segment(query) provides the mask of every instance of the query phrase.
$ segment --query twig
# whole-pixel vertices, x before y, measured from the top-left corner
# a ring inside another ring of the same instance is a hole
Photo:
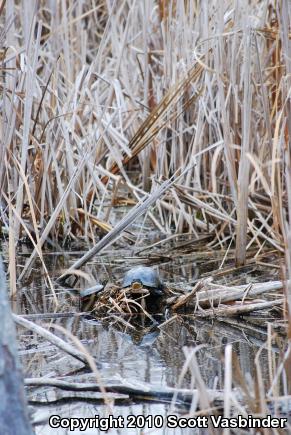
[[[198,390],[184,389],[179,389],[168,387],[158,388],[149,384],[140,382],[135,383],[122,379],[121,382],[116,384],[110,383],[104,386],[107,392],[112,392],[149,400],[155,399],[164,400],[171,400],[174,394],[178,394],[178,400],[182,400],[184,402],[188,402],[192,400],[193,396],[199,394]],[[69,391],[83,391],[100,392],[101,388],[98,384],[90,383],[83,383],[69,382],[57,379],[43,378],[27,378],[24,382],[26,386],[49,386],[58,388]],[[207,390],[208,395],[211,399],[211,401],[218,401],[222,404],[223,392],[215,390]]]
[[[200,313],[196,313],[200,316],[205,317],[212,317],[217,316],[224,317],[233,316],[250,313],[254,311],[262,310],[274,307],[283,305],[284,300],[283,298],[275,301],[259,302],[253,303],[231,307],[225,306],[214,309],[205,310]]]
[[[38,325],[18,315],[13,314],[13,318],[16,323],[21,326],[34,332],[49,341],[60,349],[87,365],[88,363],[86,355],[76,349],[71,345],[63,340],[59,337],[49,331]]]
[[[87,262],[95,255],[105,248],[112,244],[132,222],[153,204],[165,193],[167,189],[172,186],[175,181],[183,175],[190,169],[194,167],[192,165],[188,167],[178,176],[175,174],[168,180],[164,181],[148,198],[141,202],[136,205],[116,226],[80,259],[75,262],[69,269],[58,278],[59,281],[63,281],[72,271],[78,269]]]

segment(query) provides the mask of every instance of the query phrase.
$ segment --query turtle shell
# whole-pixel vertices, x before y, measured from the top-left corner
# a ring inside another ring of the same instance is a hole
[[[155,294],[162,294],[163,285],[158,273],[156,270],[150,267],[142,266],[138,266],[129,270],[125,275],[122,282],[122,289],[130,286],[136,282],[140,282],[143,286],[153,290],[152,293]]]
[[[88,289],[83,289],[80,291],[80,295],[82,298],[90,296],[93,294],[96,294],[100,292],[104,289],[104,285],[98,284],[93,287],[87,288]]]

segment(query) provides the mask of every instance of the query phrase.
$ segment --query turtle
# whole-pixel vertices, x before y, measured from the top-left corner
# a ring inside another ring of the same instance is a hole
[[[122,288],[133,287],[135,284],[139,284],[143,286],[143,288],[148,289],[151,295],[156,296],[162,296],[164,292],[164,286],[159,276],[158,272],[154,269],[150,267],[142,266],[136,266],[126,272],[122,282]]]

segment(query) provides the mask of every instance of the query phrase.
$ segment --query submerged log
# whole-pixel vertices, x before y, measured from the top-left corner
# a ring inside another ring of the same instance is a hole
[[[70,382],[59,379],[44,377],[42,378],[29,378],[25,379],[25,385],[31,387],[41,387],[45,386],[58,388],[64,390],[74,392],[101,392],[106,390],[106,394],[116,393],[123,396],[115,397],[120,400],[130,399],[137,401],[153,401],[163,403],[168,403],[175,399],[175,400],[181,404],[189,404],[193,401],[193,397],[198,399],[200,393],[198,389],[190,389],[174,388],[165,386],[161,387],[155,386],[145,382],[128,380],[120,377],[118,381],[106,383],[101,386],[95,382]],[[223,399],[224,395],[223,391],[207,389],[204,393],[208,395],[208,400],[212,406],[218,408],[223,407]],[[100,400],[104,400],[106,395],[100,396]],[[238,396],[236,400],[241,400]]]
[[[20,364],[17,353],[16,333],[14,323],[12,319],[10,307],[7,295],[6,280],[1,257],[0,258],[0,427],[1,434],[10,435],[31,435],[33,432],[29,421],[26,401]]]

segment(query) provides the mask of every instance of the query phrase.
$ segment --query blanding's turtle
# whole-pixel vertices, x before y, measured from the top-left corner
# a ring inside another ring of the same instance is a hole
[[[163,291],[164,287],[162,282],[157,271],[150,267],[142,266],[138,266],[129,270],[125,275],[122,282],[122,288],[126,288],[138,284],[142,285],[144,288],[148,289],[151,295],[155,296],[159,296],[163,295]]]

